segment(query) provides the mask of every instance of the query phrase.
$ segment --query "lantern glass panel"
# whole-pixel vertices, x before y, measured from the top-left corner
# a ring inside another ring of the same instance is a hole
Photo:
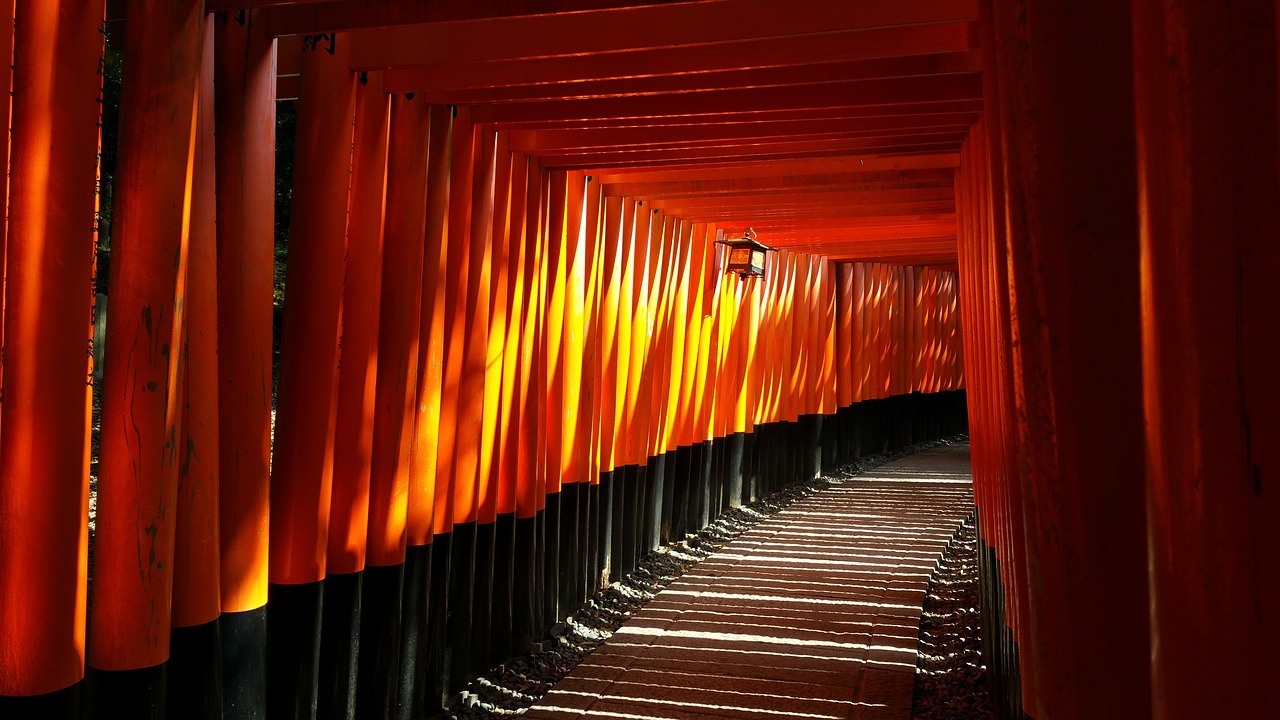
[[[762,250],[757,250],[753,249],[751,252],[751,269],[754,273],[759,274],[763,273],[765,262],[765,252]]]
[[[752,259],[752,252],[749,248],[742,247],[738,248],[733,248],[730,253],[729,264],[730,269],[744,269],[748,267]]]

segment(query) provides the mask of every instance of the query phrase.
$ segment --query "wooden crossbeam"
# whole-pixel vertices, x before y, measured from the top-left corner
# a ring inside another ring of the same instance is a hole
[[[590,12],[506,17],[468,23],[432,22],[381,28],[353,34],[351,67],[365,69],[425,66],[446,63],[522,59],[652,48],[671,48],[784,36],[800,36],[834,31],[977,20],[976,0],[869,0],[853,3],[810,0],[782,3],[772,0],[717,0],[713,2],[691,2]]]

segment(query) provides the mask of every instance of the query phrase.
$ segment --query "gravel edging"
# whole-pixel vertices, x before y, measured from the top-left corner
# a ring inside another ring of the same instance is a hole
[[[666,586],[761,520],[826,487],[834,481],[841,481],[914,453],[967,440],[965,435],[915,446],[854,461],[812,481],[785,488],[751,504],[726,511],[708,527],[681,540],[667,544],[646,556],[635,571],[596,593],[563,622],[557,623],[532,654],[505,661],[469,683],[465,689],[451,697],[444,714],[451,720],[472,720],[507,717],[523,714]]]
[[[960,526],[938,560],[929,581],[920,623],[918,661],[912,715],[915,720],[964,720],[995,717],[981,652],[981,620],[977,558],[976,515],[971,514]]]

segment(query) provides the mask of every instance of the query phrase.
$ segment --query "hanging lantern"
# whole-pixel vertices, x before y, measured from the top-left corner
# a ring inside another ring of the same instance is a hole
[[[765,267],[766,253],[772,249],[757,241],[755,230],[748,228],[742,238],[726,239],[719,241],[728,246],[728,256],[726,271],[731,272],[737,272],[741,278],[762,277]]]

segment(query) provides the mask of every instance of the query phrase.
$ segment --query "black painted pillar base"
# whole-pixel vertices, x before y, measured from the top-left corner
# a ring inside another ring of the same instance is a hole
[[[661,501],[661,524],[658,546],[671,542],[678,531],[677,523],[681,520],[677,515],[677,495],[684,489],[687,478],[687,448],[680,447],[664,454],[665,459]]]
[[[695,448],[691,446],[679,446],[675,452],[674,472],[671,476],[669,502],[664,509],[667,515],[670,531],[663,538],[664,543],[681,540],[689,531],[689,505],[692,485],[694,481],[694,459]]]
[[[730,469],[733,439],[734,433],[730,432],[724,436],[714,440],[713,445],[715,449],[713,471],[717,495],[711,518],[712,523],[730,508]]]
[[[700,461],[695,467],[697,474],[697,491],[695,501],[691,503],[691,512],[695,518],[691,532],[695,533],[709,525],[714,508],[714,502],[713,497],[719,497],[713,482],[713,455],[716,445],[711,441],[704,441],[695,446],[695,455]]]
[[[560,555],[558,559],[560,592],[558,621],[563,620],[565,614],[578,605],[582,573],[581,560],[584,510],[582,500],[581,484],[575,482],[562,485],[561,496]]]
[[[43,694],[31,696],[0,696],[0,718],[7,720],[79,720],[82,688],[83,682],[77,682],[69,687]]]
[[[498,514],[494,526],[495,537],[492,590],[489,656],[492,661],[503,660],[513,656],[512,640],[513,628],[513,581],[516,559],[516,519],[514,513]]]
[[[734,432],[728,439],[728,464],[726,472],[728,502],[726,507],[737,508],[743,504],[744,476],[747,471],[744,461],[747,455],[747,433]]]
[[[423,716],[427,709],[427,688],[422,679],[429,661],[430,586],[433,550],[431,545],[407,546],[403,574],[400,619],[400,640],[396,706],[396,720],[412,720]]]
[[[446,655],[447,645],[447,630],[451,548],[453,537],[451,531],[434,535],[431,543],[430,582],[428,590],[428,623],[426,635],[427,657],[424,697],[424,714],[430,717],[442,708],[447,697],[446,669],[449,659]],[[362,657],[361,668],[363,673],[364,662]]]
[[[563,489],[561,491],[547,494],[545,499],[544,522],[544,552],[542,558],[542,593],[543,603],[541,620],[543,629],[553,626],[560,616],[560,576],[562,507],[563,503]]]
[[[355,720],[357,671],[359,652],[362,572],[333,574],[325,578],[322,614],[322,627],[319,668],[317,720]]]
[[[167,686],[167,717],[197,720],[223,720],[219,621],[215,618],[210,623],[171,629],[169,670]]]
[[[738,506],[750,504],[755,501],[760,465],[759,456],[760,452],[759,443],[759,438],[762,426],[756,425],[751,433],[743,433],[742,466],[742,479],[741,492],[738,498]]]
[[[602,559],[602,550],[606,550],[601,533],[603,514],[601,475],[597,477],[595,483],[584,483],[583,487],[584,499],[583,505],[586,509],[585,535],[583,545],[582,601],[594,593],[599,586],[603,566]]]
[[[595,571],[591,593],[611,582],[614,574],[613,550],[615,533],[614,529],[615,515],[614,497],[616,493],[617,470],[601,472],[599,485],[592,489],[596,493],[595,505],[597,509],[595,527]]]
[[[267,609],[265,605],[255,609],[237,612],[224,612],[220,618],[220,630],[224,720],[266,720]]]
[[[489,667],[491,663],[490,649],[493,588],[493,572],[495,559],[496,528],[494,523],[476,524],[476,539],[474,567],[474,584],[471,621],[469,664],[466,669],[468,677],[478,674]]]
[[[539,586],[537,582],[537,533],[539,521],[537,517],[516,517],[514,521],[514,557],[511,586],[512,606],[512,622],[511,645],[508,656],[522,655],[530,651],[534,641],[540,634],[537,629],[539,625],[537,611],[539,595]]]
[[[662,531],[664,522],[663,507],[664,488],[669,464],[673,464],[674,453],[663,453],[650,458],[644,490],[645,498],[646,525],[644,538],[638,560],[642,560],[647,554],[655,550],[661,545]]]
[[[87,720],[162,720],[165,716],[166,689],[168,670],[167,662],[150,667],[119,671],[111,671],[88,668],[86,673],[83,715]]]
[[[323,588],[323,580],[308,583],[269,585],[268,622],[268,713],[272,720],[311,720],[316,713]]]
[[[842,463],[840,455],[840,444],[839,423],[837,415],[833,414],[822,416],[822,429],[821,440],[823,447],[821,473],[826,474],[832,471]]]
[[[475,522],[454,524],[452,535],[447,615],[446,674],[446,696],[458,691],[466,684],[472,667],[474,610],[476,583],[476,556],[478,527]]]
[[[401,621],[404,573],[404,564],[386,566],[369,566],[365,568],[361,591],[360,655],[357,672],[357,718],[385,718],[393,716],[398,701]]]
[[[620,469],[618,490],[615,494],[614,528],[617,533],[618,541],[615,551],[617,564],[614,570],[613,579],[619,579],[635,569],[644,508],[639,485],[640,481],[641,467],[629,464]]]
[[[628,542],[627,527],[630,518],[639,515],[637,508],[628,501],[630,478],[634,471],[634,466],[625,465],[616,468],[611,474],[610,489],[607,493],[609,507],[609,572],[607,582],[615,582],[625,574],[626,543]]]

